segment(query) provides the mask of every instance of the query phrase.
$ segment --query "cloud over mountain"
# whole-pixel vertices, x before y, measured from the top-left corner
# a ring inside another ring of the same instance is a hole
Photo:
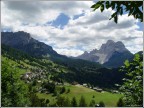
[[[38,40],[50,45],[59,53],[64,54],[71,56],[75,56],[79,55],[83,53],[83,51],[89,51],[95,48],[99,49],[100,45],[110,39],[116,41],[122,41],[131,52],[136,52],[140,50],[142,50],[143,44],[143,35],[142,31],[138,31],[139,27],[136,22],[139,22],[132,17],[128,17],[126,13],[125,15],[119,17],[119,23],[117,24],[114,23],[113,20],[109,20],[110,16],[113,12],[111,9],[107,10],[102,13],[98,10],[97,9],[94,13],[90,7],[93,3],[92,1],[79,1],[67,2],[65,1],[61,2],[51,1],[23,2],[14,1],[10,2],[8,1],[6,2],[2,2],[2,21],[1,19],[2,25],[2,29],[5,30],[10,29],[13,31],[25,31],[31,33],[33,37],[34,38],[38,39]],[[60,27],[56,27],[48,23],[48,22],[56,20],[57,18],[61,13],[62,13],[69,17],[68,24],[63,27],[65,28],[61,29]],[[83,12],[84,14],[75,19],[73,19],[75,15],[79,15],[82,14]]]

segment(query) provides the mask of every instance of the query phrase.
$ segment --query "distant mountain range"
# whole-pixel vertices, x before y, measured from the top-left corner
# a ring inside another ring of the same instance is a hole
[[[10,58],[19,64],[20,63],[22,63],[18,61],[26,62],[23,58],[28,59],[30,65],[34,64],[35,67],[35,64],[37,68],[43,67],[47,68],[50,64],[55,68],[51,68],[47,69],[52,71],[50,72],[53,73],[56,78],[60,78],[65,80],[66,81],[71,82],[76,81],[82,84],[83,83],[88,83],[101,87],[115,87],[115,84],[119,84],[122,83],[122,78],[123,78],[125,74],[121,72],[117,71],[119,70],[118,66],[121,66],[123,61],[132,57],[133,57],[133,53],[132,55],[124,46],[122,42],[114,42],[110,40],[105,44],[101,46],[100,50],[96,50],[96,49],[90,52],[90,53],[86,52],[83,54],[83,58],[73,58],[67,57],[63,55],[58,54],[56,51],[54,51],[52,47],[32,38],[30,34],[22,31],[18,31],[20,32],[2,32],[1,35],[2,51],[2,55],[3,57]],[[61,67],[66,67],[66,72],[58,73],[55,72],[55,69],[60,70],[63,68]],[[90,61],[89,59],[85,59],[84,57],[90,58],[90,55],[92,55]],[[43,61],[48,61],[51,63],[47,64]],[[36,62],[39,60],[40,64]],[[143,52],[139,52],[140,55]],[[120,65],[117,63],[121,63]],[[108,68],[106,67],[110,67],[110,69]],[[55,65],[52,64],[54,63]],[[112,68],[115,67],[117,68]]]
[[[85,65],[89,66],[89,65],[93,66],[94,64],[94,67],[100,67],[102,66],[98,63],[96,63],[89,61],[78,59],[77,60],[75,59],[70,58],[66,56],[58,54],[56,51],[54,51],[52,47],[42,42],[40,42],[37,40],[36,40],[29,35],[31,34],[21,31],[17,32],[2,32],[1,35],[2,39],[1,37],[1,43],[4,45],[6,45],[19,50],[30,55],[38,58],[43,58],[41,57],[47,58],[51,60],[60,64],[63,64],[69,66],[73,66],[71,67],[78,65],[82,67]]]
[[[77,58],[86,60],[100,63],[101,64],[102,64],[107,67],[119,67],[123,65],[123,64],[126,59],[131,60],[133,58],[133,54],[127,49],[126,49],[124,45],[121,41],[115,42],[112,40],[108,40],[104,45],[103,43],[99,50],[95,49],[89,52],[89,53],[86,51],[81,55],[77,57]]]
[[[125,47],[123,43],[119,41],[117,42],[110,40],[107,41],[106,44],[102,44],[101,48],[99,50],[95,49],[89,52],[89,53],[86,51],[81,55],[75,58],[79,60],[72,60],[72,58],[69,58],[63,55],[58,54],[56,51],[54,51],[52,47],[44,43],[34,39],[29,35],[31,34],[21,31],[17,32],[2,32],[1,35],[2,38],[1,39],[2,44],[4,44],[12,47],[22,51],[32,56],[41,57],[47,57],[52,59],[57,62],[63,62],[70,65],[70,61],[75,62],[83,62],[81,59],[89,61],[94,62],[97,64],[102,64],[103,66],[113,68],[122,66],[124,61],[127,59],[130,60],[133,58],[133,54],[127,49]],[[69,62],[67,62],[68,60]]]

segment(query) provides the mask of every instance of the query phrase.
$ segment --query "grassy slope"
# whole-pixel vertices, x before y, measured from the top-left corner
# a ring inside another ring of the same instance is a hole
[[[9,59],[6,57],[1,56],[1,58],[2,60],[7,62],[14,66],[17,66],[15,67],[19,70],[17,74],[19,78],[20,76],[20,75],[25,73],[30,70],[26,69],[23,69],[16,67],[20,65],[16,62],[10,59]]]
[[[70,99],[75,96],[78,102],[80,98],[83,95],[85,98],[88,105],[89,105],[90,101],[93,99],[96,101],[97,104],[99,101],[103,101],[104,102],[106,106],[116,106],[116,104],[118,100],[121,96],[120,94],[114,94],[106,92],[104,93],[100,93],[90,89],[84,87],[80,87],[71,85],[67,86],[69,85],[65,86],[67,90],[69,87],[70,89],[70,93],[66,94],[67,93],[62,94],[62,96],[69,97]],[[28,69],[21,69],[17,67],[20,64],[18,63],[17,62],[7,58],[8,57],[2,56],[2,60],[5,60],[10,63],[16,66],[19,70],[18,76],[19,78],[20,74],[22,74],[28,71],[30,70]],[[48,99],[52,102],[50,103],[54,103],[56,100],[55,98],[57,97],[53,97],[52,94],[42,94],[38,93],[38,96],[41,98],[50,98]],[[20,61],[24,66],[33,67],[33,66],[28,64],[25,59],[25,61],[21,61],[20,59]],[[53,62],[51,67],[50,65],[50,68],[54,68],[54,64]],[[95,98],[93,98],[92,98],[94,94]],[[62,69],[64,68],[60,66]]]
[[[88,105],[89,105],[89,104],[91,100],[95,100],[96,103],[100,103],[98,102],[102,101],[104,102],[106,106],[116,106],[116,104],[118,100],[122,95],[120,94],[114,94],[107,92],[104,91],[104,93],[101,93],[85,87],[80,86],[68,85],[64,87],[66,87],[66,91],[69,87],[70,89],[70,93],[65,93],[60,96],[63,96],[68,97],[70,100],[75,96],[77,100],[78,101],[79,101],[81,96],[83,95],[85,98]],[[39,98],[46,98],[50,100],[50,104],[54,103],[55,102],[55,98],[57,97],[53,97],[52,94],[45,94],[39,93],[37,94]],[[96,98],[93,98],[93,94],[95,97]]]

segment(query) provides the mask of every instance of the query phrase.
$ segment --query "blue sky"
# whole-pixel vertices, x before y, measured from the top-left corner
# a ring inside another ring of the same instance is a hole
[[[144,30],[144,26],[143,28],[144,24],[142,22],[138,22],[137,24],[139,27],[139,29],[137,30],[143,31]]]
[[[49,23],[46,24],[48,24],[55,27],[60,27],[58,28],[63,29],[65,25],[67,25],[70,19],[70,17],[69,16],[64,14],[65,13],[60,13],[60,14],[55,20],[47,22]],[[73,20],[77,19],[82,16],[84,16],[84,11],[83,13],[76,15],[73,16]]]
[[[70,18],[68,17],[70,16],[68,16],[63,13],[62,13],[53,21],[48,22],[48,24],[52,25],[50,26],[59,27],[60,25],[60,29],[63,29],[66,24],[67,26],[67,22],[68,23]],[[137,25],[139,26],[139,29],[137,30],[143,31],[143,23],[139,21],[138,23],[137,21]],[[74,20],[82,16],[84,16],[84,13],[78,15],[74,15],[73,20]],[[112,20],[113,20],[113,19],[112,18]]]
[[[30,33],[32,37],[40,41],[52,46],[54,50],[61,54],[69,56],[77,56],[81,54],[85,51],[90,51],[94,49],[99,49],[102,44],[108,40],[121,41],[125,44],[126,48],[130,50],[133,54],[143,49],[143,32],[142,23],[139,22],[131,16],[127,18],[127,14],[119,17],[118,24],[115,24],[113,20],[109,20],[110,16],[113,12],[112,9],[106,10],[102,13],[98,8],[94,13],[90,7],[95,3],[91,1],[76,1],[70,2],[63,1],[59,2],[53,1],[49,2],[45,1],[29,2],[12,1],[12,2],[8,1],[6,2],[2,2],[1,15],[2,29],[15,32],[18,31],[24,31]]]
[[[67,25],[68,22],[70,18],[68,18],[70,17],[64,14],[65,13],[60,13],[60,15],[54,20],[47,23],[50,24],[52,26],[56,27],[60,27],[60,29],[63,29],[65,25]]]

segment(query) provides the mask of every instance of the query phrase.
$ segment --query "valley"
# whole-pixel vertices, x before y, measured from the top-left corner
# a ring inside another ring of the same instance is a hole
[[[6,33],[2,33],[2,91],[3,100],[2,101],[2,106],[8,106],[13,105],[14,102],[16,106],[46,107],[51,106],[51,107],[70,106],[72,107],[77,106],[90,106],[94,107],[97,106],[116,107],[119,100],[123,95],[122,93],[118,91],[116,84],[124,84],[122,79],[126,76],[124,72],[119,72],[120,67],[111,68],[101,64],[94,62],[77,58],[70,58],[59,54],[55,51],[49,46],[34,39],[28,33],[22,32],[18,32],[14,33],[8,32],[9,33],[4,32]],[[15,100],[13,95],[10,101],[8,97],[13,94],[19,98]],[[20,97],[22,100],[20,101]]]

